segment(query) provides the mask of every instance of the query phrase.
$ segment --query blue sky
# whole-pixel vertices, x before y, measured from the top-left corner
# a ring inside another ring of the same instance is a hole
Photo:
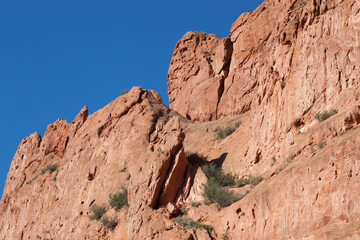
[[[87,104],[90,114],[101,108],[120,95],[122,90],[141,85],[145,89],[153,89],[160,93],[165,104],[168,105],[167,88],[167,72],[172,54],[176,43],[186,32],[194,30],[217,34],[221,37],[228,36],[232,23],[243,13],[260,5],[264,1],[258,0],[248,1],[228,0],[225,5],[222,1],[205,0],[161,1],[120,1],[68,0],[54,1],[44,0],[24,1],[7,1],[0,2],[0,112],[0,193],[2,193],[11,161],[21,140],[37,130],[43,136],[48,124],[62,118],[71,122],[83,106]]]

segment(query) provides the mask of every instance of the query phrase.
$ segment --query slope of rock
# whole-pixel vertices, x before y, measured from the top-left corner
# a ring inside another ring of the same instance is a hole
[[[174,188],[174,177],[182,178],[189,164],[184,156],[182,144],[184,136],[180,128],[178,117],[170,112],[162,103],[158,94],[152,91],[147,91],[135,87],[131,92],[118,98],[106,107],[87,117],[87,108],[83,109],[71,124],[61,119],[49,125],[42,140],[40,134],[35,133],[21,142],[10,169],[1,205],[0,239],[36,239],[36,237],[60,239],[147,239],[154,234],[158,234],[159,229],[165,229],[167,221],[154,213],[154,207],[176,200],[177,192],[182,186],[181,181],[176,185],[178,189]],[[106,204],[110,194],[120,191],[122,186],[129,188],[129,205],[128,214],[124,211],[116,212],[108,207],[107,215],[118,218],[119,224],[114,232],[106,230],[100,223],[89,220],[90,206]],[[59,165],[53,173],[41,171],[50,165]],[[155,224],[155,230],[149,225]]]
[[[61,119],[49,125],[43,137],[36,132],[21,142],[12,162],[0,206],[0,239],[239,239],[358,239],[360,235],[359,159],[360,155],[359,140],[360,109],[359,94],[359,60],[360,3],[354,0],[324,1],[283,1],[267,0],[253,12],[242,14],[232,26],[230,36],[221,40],[217,35],[189,31],[176,45],[168,74],[168,84],[171,110],[166,107],[156,92],[136,87],[90,116],[85,106],[71,123]],[[215,163],[237,180],[255,175],[264,179],[259,185],[242,187],[230,186],[229,191],[242,194],[243,198],[227,207],[220,208],[215,204],[204,205],[203,193],[207,178],[201,167],[209,162]],[[106,216],[117,220],[118,224],[112,231],[98,221],[90,221],[91,207],[106,205]],[[127,190],[129,206],[118,211],[109,207],[109,196],[120,191],[124,186]],[[323,122],[321,114],[334,109],[336,114]],[[227,136],[217,134],[228,131]]]

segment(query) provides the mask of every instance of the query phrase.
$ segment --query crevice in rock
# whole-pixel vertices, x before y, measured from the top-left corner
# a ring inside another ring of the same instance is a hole
[[[175,202],[187,201],[186,200],[189,195],[194,184],[195,177],[199,169],[202,166],[209,163],[206,159],[199,155],[195,153],[186,156],[189,163],[184,175],[184,181],[182,185],[177,194],[177,196]]]
[[[228,75],[230,70],[230,67],[233,55],[233,43],[230,38],[227,38],[225,41],[224,45],[226,53],[226,55],[224,57],[225,62],[220,72],[220,73],[223,72],[224,74],[224,78],[227,78]]]
[[[260,162],[262,158],[262,154],[260,149],[258,149],[257,153],[256,151],[256,155],[255,159],[254,164],[256,164]]]
[[[95,177],[97,171],[97,167],[96,165],[93,172],[89,172],[88,175],[87,179],[90,181],[92,181]]]
[[[224,92],[224,90],[225,78],[222,78],[221,77],[219,86],[218,91],[218,100],[217,102],[215,114],[216,118],[220,117],[218,115],[218,109],[221,98]]]
[[[66,149],[69,142],[69,137],[68,135],[65,141],[65,145],[64,150],[64,153]]]
[[[165,205],[169,202],[175,202],[178,192],[180,191],[184,181],[184,177],[189,166],[188,161],[186,157],[182,143],[178,147],[174,154],[170,156],[170,164],[164,163],[163,166],[169,165],[167,169],[160,169],[161,172],[166,172],[164,179],[159,181],[157,188],[156,186],[155,198],[156,200],[154,205],[153,203],[153,208],[157,209]],[[161,188],[158,187],[161,186]],[[173,184],[178,184],[176,185]]]

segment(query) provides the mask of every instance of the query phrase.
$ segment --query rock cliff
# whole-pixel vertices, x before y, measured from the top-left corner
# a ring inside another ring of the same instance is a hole
[[[20,143],[11,165],[0,205],[0,239],[280,239],[360,239],[360,233],[360,150],[359,146],[360,102],[360,2],[355,0],[305,1],[267,0],[254,11],[242,14],[232,26],[230,35],[223,39],[215,35],[197,32],[187,32],[175,47],[168,74],[170,109],[165,106],[157,92],[136,87],[90,116],[85,106],[70,124],[62,118],[49,125],[43,137],[37,132],[26,138]],[[203,194],[210,174],[203,168],[213,162],[236,181],[257,177],[263,179],[259,184],[230,185],[225,188],[240,198],[225,207],[209,202]],[[127,188],[128,205],[120,210],[110,207],[109,200],[116,193]],[[104,206],[105,216],[102,221],[90,220],[94,208]],[[113,220],[118,224],[109,228],[105,219]]]

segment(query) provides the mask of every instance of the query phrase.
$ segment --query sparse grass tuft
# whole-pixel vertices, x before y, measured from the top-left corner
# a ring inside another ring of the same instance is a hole
[[[229,126],[224,129],[217,128],[216,127],[215,132],[217,132],[217,139],[219,140],[224,139],[228,136],[232,134],[232,133],[236,131],[236,129],[240,126],[241,122],[242,121],[239,121],[235,123],[234,126]]]
[[[51,174],[52,173],[57,170],[58,170],[59,165],[55,164],[56,165],[48,165],[43,169],[41,171],[41,175],[44,175],[48,170]]]
[[[34,177],[30,180],[25,183],[28,184],[29,184],[33,182],[38,176],[37,174],[35,177]]]
[[[327,111],[323,112],[325,113],[320,114],[316,114],[315,116],[318,120],[320,122],[324,121],[337,114],[338,112],[338,110],[336,109],[330,111],[329,112]]]
[[[223,233],[225,234],[222,234],[222,239],[224,240],[228,240],[229,239],[227,235],[228,234]]]
[[[104,227],[105,227],[111,230],[114,230],[115,228],[118,224],[118,222],[116,218],[110,218],[106,216],[105,216],[103,217],[102,217],[101,221]]]
[[[122,187],[122,191],[114,194],[110,194],[109,199],[109,203],[111,207],[116,209],[117,210],[118,210],[128,205],[128,192],[126,188]]]
[[[93,220],[97,220],[99,221],[103,216],[106,212],[106,206],[104,205],[98,206],[100,205],[94,204],[90,207],[90,210],[94,213],[88,217],[90,218],[88,219]]]
[[[239,179],[236,183],[237,188],[238,187],[242,187],[246,185],[251,184],[251,185],[255,186],[261,182],[262,180],[263,182],[263,177],[261,176],[253,177],[255,176],[251,176],[248,178]]]
[[[192,219],[191,218],[178,216],[175,221],[175,222],[179,224],[180,226],[185,227],[189,229],[195,228],[201,228],[205,229],[209,232],[210,232],[214,229],[213,226],[209,225],[202,224],[198,222],[196,222]]]

